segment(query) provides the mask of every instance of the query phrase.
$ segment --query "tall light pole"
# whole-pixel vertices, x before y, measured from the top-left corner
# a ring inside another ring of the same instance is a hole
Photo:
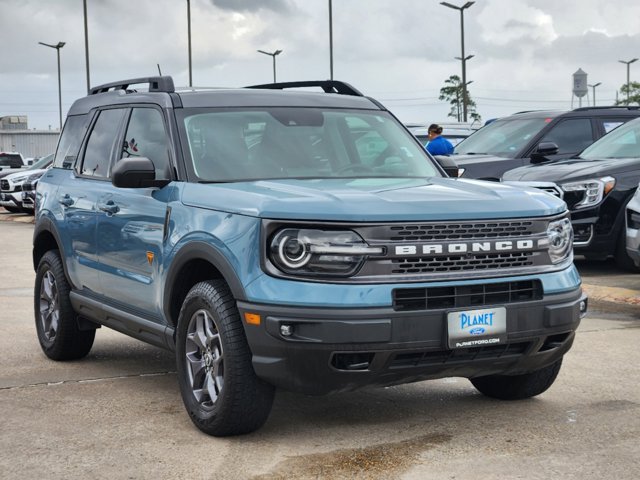
[[[89,56],[88,33],[87,8],[87,0],[83,0],[84,22],[85,49],[86,76],[87,90],[87,94],[90,90],[90,79]]]
[[[626,97],[627,95],[627,100],[626,104],[629,105],[630,85],[630,64],[635,62],[639,59],[637,58],[633,58],[633,59],[628,61],[620,60],[618,61],[621,63],[626,64],[627,70],[627,79],[626,84],[627,88],[627,92]]]
[[[273,83],[276,83],[276,56],[282,53],[283,50],[277,50],[273,52],[269,52],[262,50],[256,50],[260,53],[267,55],[272,56],[273,60]]]
[[[187,12],[188,34],[188,59],[189,81],[189,86],[191,87],[193,86],[192,77],[192,55],[191,32],[191,15],[190,0],[187,0]]]
[[[61,80],[60,57],[60,49],[65,46],[65,42],[59,42],[55,45],[53,45],[41,42],[37,42],[41,45],[56,49],[57,53],[57,59],[58,81],[58,86],[59,108],[59,126],[60,132],[62,129],[62,117],[61,96]]]
[[[593,105],[595,108],[596,104],[596,90],[595,92],[596,87],[600,86],[602,82],[598,82],[598,83],[591,85],[592,84],[588,84],[588,87],[591,87],[593,91]]]
[[[332,16],[332,0],[328,0],[329,12],[329,42],[330,64],[330,80],[333,80],[333,39]]]
[[[463,112],[463,118],[464,122],[467,122],[467,92],[466,88],[467,84],[466,77],[466,61],[473,56],[465,57],[464,32],[464,10],[472,6],[476,2],[472,1],[467,1],[463,6],[457,6],[447,2],[440,2],[440,4],[449,8],[460,11],[461,35],[461,56],[456,58],[460,59],[462,64],[462,83],[464,87],[462,92]]]

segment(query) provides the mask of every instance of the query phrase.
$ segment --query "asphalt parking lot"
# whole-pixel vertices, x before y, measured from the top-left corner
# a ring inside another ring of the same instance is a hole
[[[594,307],[579,328],[577,338],[552,389],[537,398],[518,402],[502,402],[480,396],[466,379],[456,378],[314,398],[279,391],[271,416],[262,430],[243,437],[219,439],[201,434],[189,421],[180,399],[172,354],[103,328],[98,331],[92,352],[84,360],[57,364],[41,354],[33,325],[33,269],[30,262],[32,225],[25,221],[0,221],[0,345],[2,368],[0,375],[0,478],[104,478],[331,479],[354,478],[379,479],[640,479],[640,305],[640,275],[623,274],[609,265],[577,261]]]

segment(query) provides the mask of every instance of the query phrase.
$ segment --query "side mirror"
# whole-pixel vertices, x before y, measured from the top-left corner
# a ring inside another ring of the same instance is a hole
[[[29,166],[33,165],[34,161],[32,160],[28,160],[27,163],[28,167]]]
[[[554,155],[558,153],[559,148],[557,144],[553,142],[541,142],[531,156],[531,163],[542,163],[550,160],[546,157],[550,155]]]
[[[452,158],[448,156],[436,155],[434,157],[438,163],[443,169],[448,176],[456,178],[459,176],[459,169],[457,164]]]
[[[119,188],[135,188],[158,187],[162,187],[169,183],[169,180],[155,180],[155,167],[152,161],[145,157],[129,157],[123,158],[117,162],[112,171],[112,184]]]

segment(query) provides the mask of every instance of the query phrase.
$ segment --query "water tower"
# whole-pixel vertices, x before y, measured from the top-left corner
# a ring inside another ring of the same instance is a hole
[[[587,73],[580,68],[573,74],[573,86],[572,95],[571,108],[573,108],[573,100],[574,96],[578,98],[579,102],[579,107],[582,107],[582,97],[588,94]]]

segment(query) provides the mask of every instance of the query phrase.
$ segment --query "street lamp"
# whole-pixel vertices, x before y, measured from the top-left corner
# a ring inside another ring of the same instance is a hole
[[[630,64],[635,62],[639,59],[637,58],[633,58],[633,59],[628,61],[620,60],[618,61],[621,63],[626,64],[627,70],[627,83],[626,81],[627,89],[627,100],[626,104],[629,105],[630,85]]]
[[[88,32],[87,9],[87,0],[83,0],[84,24],[85,48],[85,56],[86,72],[87,94],[90,90],[89,55]]]
[[[332,15],[332,0],[328,0],[329,14],[329,42],[330,64],[330,80],[333,80],[333,38]]]
[[[467,57],[465,56],[464,33],[464,10],[472,6],[476,2],[472,1],[468,1],[463,5],[459,7],[448,2],[440,2],[440,4],[449,8],[460,11],[461,35],[461,56],[456,58],[461,59],[462,67],[462,82],[465,87],[463,90],[463,116],[464,122],[467,122],[467,99],[466,84],[467,86],[466,77],[466,62],[471,56]]]
[[[272,56],[273,60],[273,83],[276,83],[276,56],[282,53],[283,50],[277,50],[273,52],[269,52],[261,50],[256,50],[260,53],[267,55]]]
[[[596,104],[596,95],[595,91],[596,87],[600,86],[602,82],[598,82],[598,83],[591,85],[592,84],[588,84],[588,87],[591,87],[593,90],[593,105],[595,108]]]
[[[59,118],[60,132],[62,129],[62,117],[61,96],[61,81],[60,58],[60,49],[65,46],[65,42],[59,42],[55,45],[53,45],[41,42],[37,42],[41,45],[56,49],[57,53],[58,80],[59,114]]]
[[[190,0],[187,0],[187,11],[188,33],[188,59],[189,81],[189,87],[193,87],[192,76],[192,55],[191,32],[191,15]]]

